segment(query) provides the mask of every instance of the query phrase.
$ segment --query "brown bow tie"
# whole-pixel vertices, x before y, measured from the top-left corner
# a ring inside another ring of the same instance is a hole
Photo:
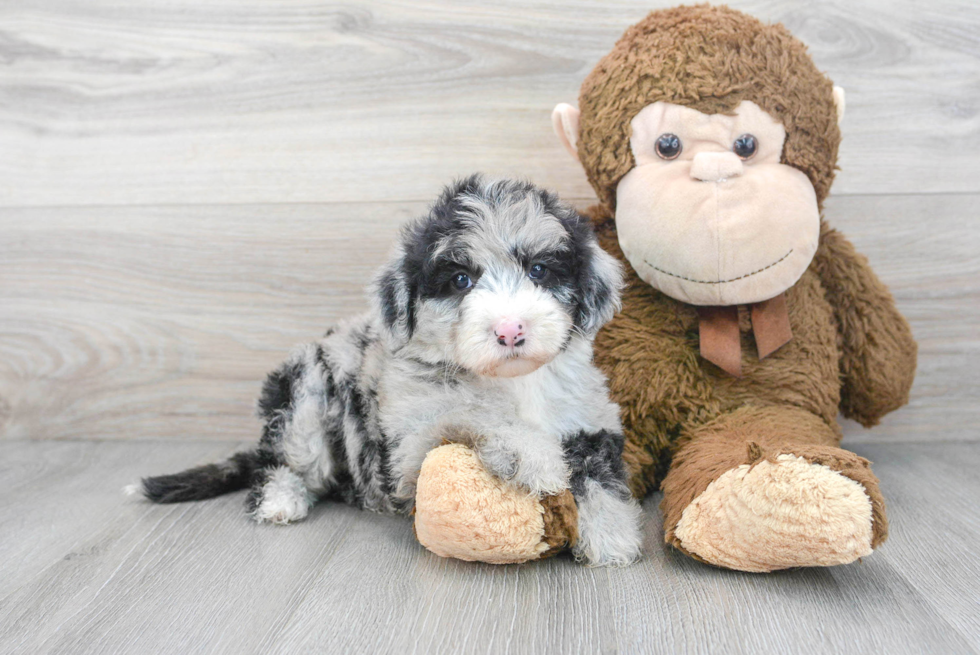
[[[700,350],[700,355],[735,377],[741,377],[741,348],[737,306],[698,306]],[[771,299],[750,305],[752,325],[760,361],[791,340],[792,335],[784,293]]]

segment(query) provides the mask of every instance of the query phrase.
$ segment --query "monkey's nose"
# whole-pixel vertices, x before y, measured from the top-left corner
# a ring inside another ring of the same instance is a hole
[[[734,152],[703,152],[695,155],[692,162],[690,174],[693,178],[703,181],[717,181],[738,176],[743,172],[743,163]]]

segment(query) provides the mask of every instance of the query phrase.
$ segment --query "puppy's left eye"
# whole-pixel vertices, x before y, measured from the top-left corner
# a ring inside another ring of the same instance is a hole
[[[533,265],[529,268],[528,275],[532,280],[542,280],[546,278],[550,270],[543,264],[538,263]]]
[[[453,286],[458,290],[465,290],[472,287],[473,283],[469,275],[463,272],[458,272],[453,276],[452,281]]]

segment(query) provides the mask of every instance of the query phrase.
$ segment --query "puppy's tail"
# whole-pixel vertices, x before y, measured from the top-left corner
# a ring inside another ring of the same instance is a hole
[[[143,478],[140,483],[125,488],[127,494],[141,494],[151,501],[158,503],[172,503],[208,499],[250,486],[257,472],[264,467],[265,458],[259,450],[236,453],[224,462],[196,467],[174,474]]]

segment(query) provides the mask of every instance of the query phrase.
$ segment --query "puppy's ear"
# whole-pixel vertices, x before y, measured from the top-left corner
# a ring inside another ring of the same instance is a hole
[[[620,262],[601,248],[597,242],[595,236],[590,232],[586,241],[582,269],[579,274],[581,297],[576,323],[580,329],[590,337],[594,337],[600,328],[611,320],[615,314],[621,307],[621,291],[623,287],[623,271]]]
[[[411,303],[411,293],[408,283],[404,265],[404,250],[400,245],[377,276],[371,290],[371,298],[381,319],[382,326],[394,350],[405,345],[411,337],[412,328]]]

